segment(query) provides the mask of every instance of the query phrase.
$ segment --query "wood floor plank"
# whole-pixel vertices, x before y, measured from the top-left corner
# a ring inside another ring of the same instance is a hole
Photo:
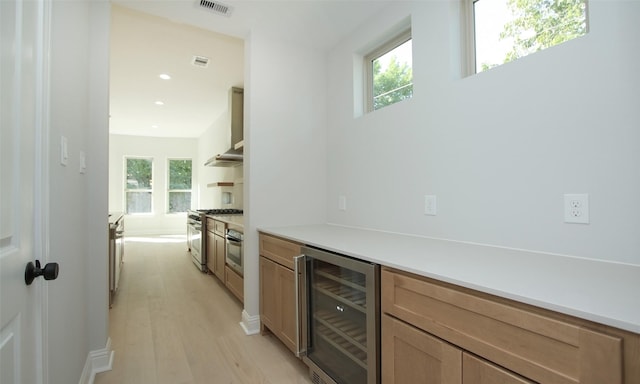
[[[118,291],[111,309],[109,331],[115,353],[113,369],[96,375],[94,384],[196,384],[205,383],[228,384],[310,384],[307,367],[272,335],[245,335],[240,325],[242,305],[215,277],[199,272],[192,262],[183,237],[165,237],[160,236],[140,239],[126,238],[125,259]]]

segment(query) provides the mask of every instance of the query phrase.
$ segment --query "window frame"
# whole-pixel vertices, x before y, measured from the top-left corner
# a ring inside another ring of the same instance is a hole
[[[477,72],[476,53],[476,21],[474,4],[477,2],[486,0],[462,0],[462,19],[464,23],[463,34],[466,38],[466,44],[464,45],[466,53],[465,68],[467,76],[475,75],[484,71]],[[585,4],[585,31],[583,36],[589,33],[589,0],[583,0]],[[539,51],[535,51],[519,58],[528,56]],[[554,46],[560,45],[563,43],[561,43],[542,49],[542,50],[550,48]],[[501,66],[507,63],[497,64],[497,66]]]
[[[124,205],[124,213],[127,215],[152,215],[154,212],[154,199],[153,184],[155,168],[154,165],[154,158],[147,156],[124,156],[123,166],[124,166],[123,178],[124,180],[124,199],[123,197]],[[127,177],[128,161],[129,159],[144,160],[149,160],[151,163],[151,184],[149,188],[140,188],[134,189],[128,188],[128,181]],[[150,212],[129,212],[128,205],[128,192],[147,192],[151,194],[150,202],[151,200],[150,208]]]
[[[403,44],[413,39],[411,26],[403,28],[401,32],[394,34],[391,38],[386,40],[381,44],[364,56],[363,61],[364,70],[363,70],[365,89],[365,103],[364,107],[366,113],[374,112],[373,90],[374,86],[373,61],[383,56]],[[413,53],[412,58],[411,68],[413,72]],[[411,84],[413,85],[413,75]]]
[[[183,193],[188,192],[190,195],[190,202],[193,195],[193,166],[194,162],[192,158],[167,158],[166,177],[166,190],[167,192],[166,196],[165,213],[169,215],[180,214],[184,213],[187,211],[171,212],[170,209],[170,196],[172,192],[176,192]],[[187,190],[179,189],[170,189],[171,181],[171,162],[174,161],[187,161],[187,160],[191,162],[191,188]]]

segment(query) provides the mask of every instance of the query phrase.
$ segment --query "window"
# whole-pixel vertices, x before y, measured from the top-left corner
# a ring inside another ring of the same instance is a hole
[[[191,206],[192,171],[192,160],[188,159],[170,159],[168,169],[168,213],[186,212]]]
[[[152,180],[153,160],[149,158],[125,158],[126,168],[125,192],[126,200],[126,214],[152,213]]]
[[[469,29],[472,33],[469,53],[471,72],[478,73],[527,55],[562,43],[583,35],[587,33],[587,7],[586,0],[466,0],[469,17]]]
[[[412,97],[413,93],[412,60],[412,49],[411,30],[409,29],[383,44],[365,57],[366,95],[366,109],[370,112]]]

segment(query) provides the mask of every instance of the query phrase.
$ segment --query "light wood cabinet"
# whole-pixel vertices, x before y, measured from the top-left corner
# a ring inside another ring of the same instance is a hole
[[[390,316],[385,314],[382,318],[382,382],[386,384],[422,383],[433,384],[462,384],[462,350],[451,345],[420,330]]]
[[[206,262],[208,270],[215,275],[216,269],[216,260],[215,241],[216,235],[212,231],[206,230],[206,240],[205,244],[206,254]]]
[[[214,244],[214,265],[213,274],[217,277],[222,281],[224,280],[225,258],[225,238],[216,234],[213,238]]]
[[[237,297],[243,303],[244,291],[243,277],[238,274],[232,269],[225,265],[224,270],[224,281],[225,285],[233,295]]]
[[[427,355],[433,357],[434,353],[419,352],[426,343],[418,340],[436,340],[460,350],[462,354],[460,369],[463,384],[569,383],[574,384],[628,384],[640,382],[640,335],[627,332],[569,316],[388,268],[383,268],[381,275],[383,321],[382,330],[382,353],[383,383],[419,382],[438,383],[441,376],[435,372],[422,380],[419,369],[406,374],[402,368],[405,360],[420,358],[426,365]],[[418,375],[416,380],[403,380],[409,374]]]
[[[226,265],[226,242],[225,238],[227,226],[226,222],[213,219],[214,218],[206,218],[206,244],[207,266],[210,271],[214,275],[225,285],[228,290],[242,302],[244,298],[244,286],[243,277]]]
[[[536,384],[531,381],[465,351],[406,323],[384,313],[382,317],[382,351],[389,356],[383,356],[382,375],[382,383],[398,383],[461,384]]]
[[[536,384],[533,382],[525,379],[513,373],[508,371],[477,357],[465,352],[463,355],[462,371],[464,384]]]
[[[264,257],[260,257],[260,279],[261,329],[264,334],[266,327],[275,335],[291,350],[295,353],[296,347],[296,317],[294,272]]]
[[[261,331],[264,335],[269,330],[284,343],[292,352],[296,353],[297,343],[297,327],[295,281],[296,277],[293,268],[293,258],[301,253],[301,245],[268,235],[260,234],[260,311]]]
[[[206,218],[206,247],[207,267],[220,281],[225,282],[225,239],[226,223],[209,218]]]

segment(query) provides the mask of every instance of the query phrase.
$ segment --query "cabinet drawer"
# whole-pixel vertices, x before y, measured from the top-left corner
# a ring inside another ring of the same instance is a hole
[[[268,235],[260,234],[259,247],[261,255],[292,270],[294,269],[294,263],[293,258],[301,254],[301,244],[296,243]]]
[[[593,331],[577,324],[547,316],[547,311],[538,309],[534,311],[523,305],[512,305],[509,301],[411,274],[384,268],[381,277],[383,311],[471,352],[532,380],[543,383],[570,383],[609,384],[622,383],[622,339]]]
[[[222,221],[215,220],[211,218],[207,218],[206,221],[206,225],[207,231],[210,231],[222,236],[226,236],[226,223]]]
[[[229,290],[231,292],[243,303],[244,286],[243,285],[243,277],[239,275],[234,271],[227,266],[225,266],[225,285]]]
[[[206,227],[207,231],[214,232],[215,222],[216,221],[210,218],[206,218]]]
[[[214,226],[213,224],[214,232],[219,235],[224,236],[226,235],[226,226],[227,226],[225,222],[218,221],[214,221]]]

